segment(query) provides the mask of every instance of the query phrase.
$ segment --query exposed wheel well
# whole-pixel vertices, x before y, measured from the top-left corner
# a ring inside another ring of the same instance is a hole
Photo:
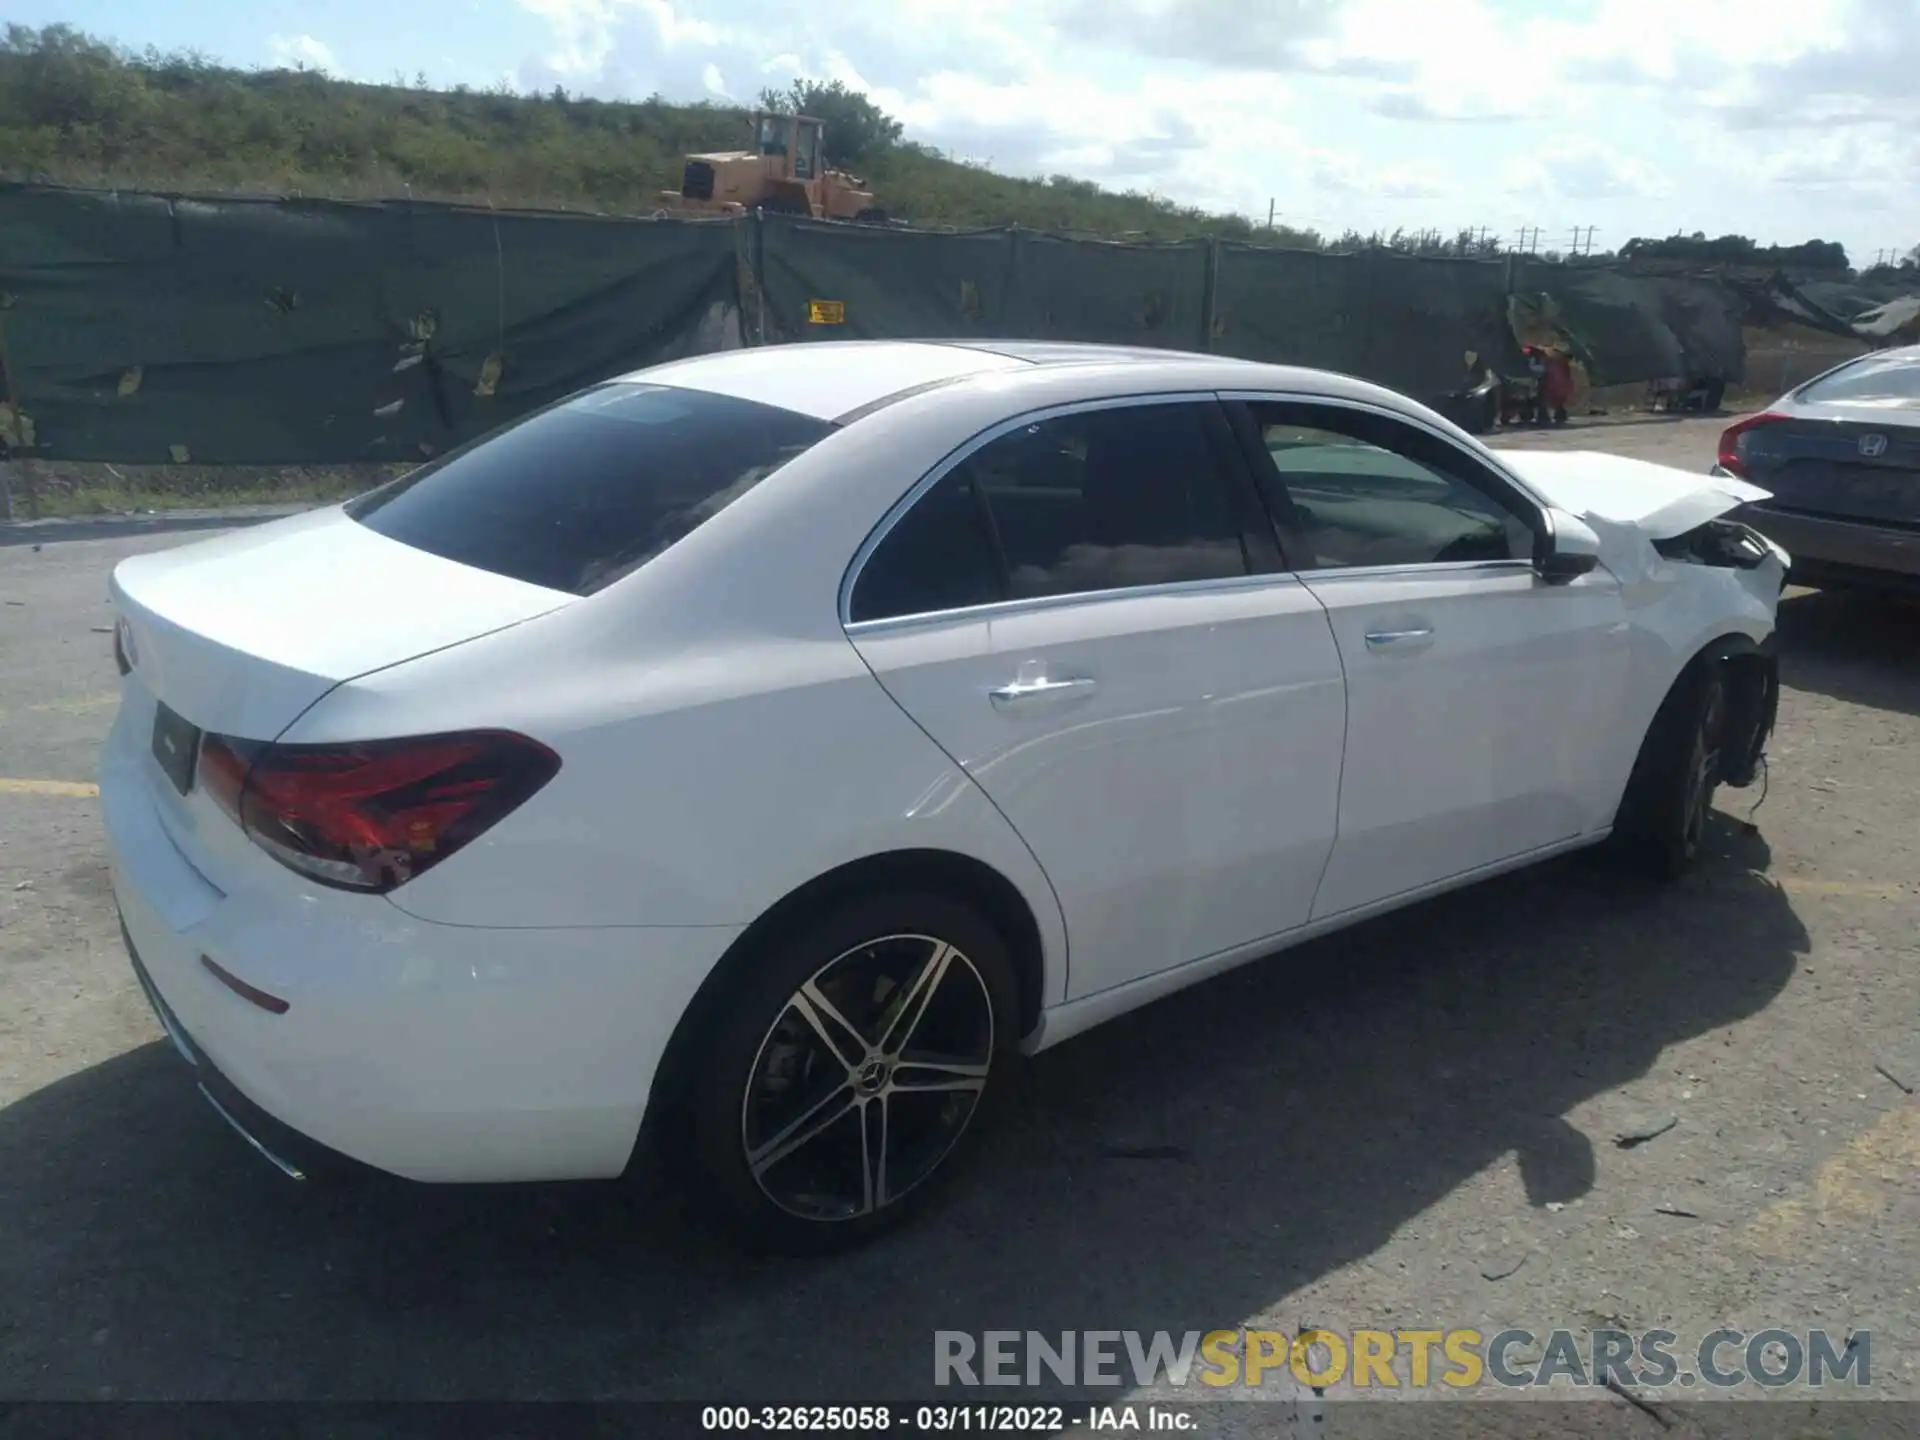
[[[1020,1035],[1028,1034],[1039,1021],[1043,994],[1045,961],[1038,923],[1021,892],[994,868],[976,859],[953,852],[927,849],[895,851],[856,860],[812,879],[773,904],[738,937],[697,992],[670,1039],[651,1088],[641,1140],[658,1135],[662,1117],[672,1114],[688,1052],[731,987],[728,981],[755,958],[774,936],[822,909],[854,895],[882,889],[933,890],[974,907],[996,928],[1007,946],[1015,971]]]
[[[1723,782],[1740,789],[1751,783],[1777,710],[1778,691],[1777,662],[1772,637],[1757,642],[1742,633],[1732,632],[1715,638],[1699,648],[1678,671],[1654,714],[1705,664],[1718,664],[1726,690],[1728,741],[1724,749]]]

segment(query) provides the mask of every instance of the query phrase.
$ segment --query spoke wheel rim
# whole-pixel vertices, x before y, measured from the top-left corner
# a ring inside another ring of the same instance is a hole
[[[764,1035],[750,1067],[741,1104],[740,1139],[745,1167],[764,1196],[783,1211],[811,1222],[838,1222],[866,1217],[900,1200],[932,1175],[968,1128],[986,1084],[995,1042],[992,996],[976,965],[958,947],[933,935],[892,934],[864,942],[827,962],[792,993]]]

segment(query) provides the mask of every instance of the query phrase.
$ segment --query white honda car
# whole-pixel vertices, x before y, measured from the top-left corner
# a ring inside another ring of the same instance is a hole
[[[425,1182],[611,1177],[656,1164],[743,1239],[813,1249],[865,1237],[926,1197],[1016,1052],[1034,1052],[1183,986],[1390,908],[1601,841],[1661,875],[1692,861],[1715,786],[1753,780],[1778,696],[1771,638],[1786,555],[1724,514],[1763,490],[1592,453],[1493,453],[1416,403],[1353,378],[1196,355],[1054,344],[873,342],[769,348],[683,360],[587,389],[346,504],[120,563],[111,580],[123,698],[100,774],[114,883],[135,968],[166,1029],[222,1115],[291,1175],[338,1156]]]

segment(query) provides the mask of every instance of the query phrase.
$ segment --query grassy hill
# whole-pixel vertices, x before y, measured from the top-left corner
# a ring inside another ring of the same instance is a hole
[[[306,71],[231,69],[194,55],[135,54],[61,26],[40,30],[14,25],[0,41],[0,174],[13,179],[151,189],[480,200],[516,207],[584,208],[613,213],[650,213],[659,190],[677,187],[685,152],[742,146],[748,133],[745,111],[716,105],[674,105],[656,98],[634,103],[493,91],[353,83]],[[1242,239],[1256,233],[1249,223],[1066,177],[1020,179],[961,164],[909,139],[878,144],[853,160],[891,214],[917,224],[968,227],[1013,223],[1038,229],[1163,239],[1209,234]],[[1262,239],[1318,246],[1315,234],[1260,231]]]

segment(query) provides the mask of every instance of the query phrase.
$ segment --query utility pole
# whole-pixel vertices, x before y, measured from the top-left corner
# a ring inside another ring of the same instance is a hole
[[[1266,228],[1270,231],[1274,230],[1275,220],[1275,199],[1270,197],[1268,215]]]

